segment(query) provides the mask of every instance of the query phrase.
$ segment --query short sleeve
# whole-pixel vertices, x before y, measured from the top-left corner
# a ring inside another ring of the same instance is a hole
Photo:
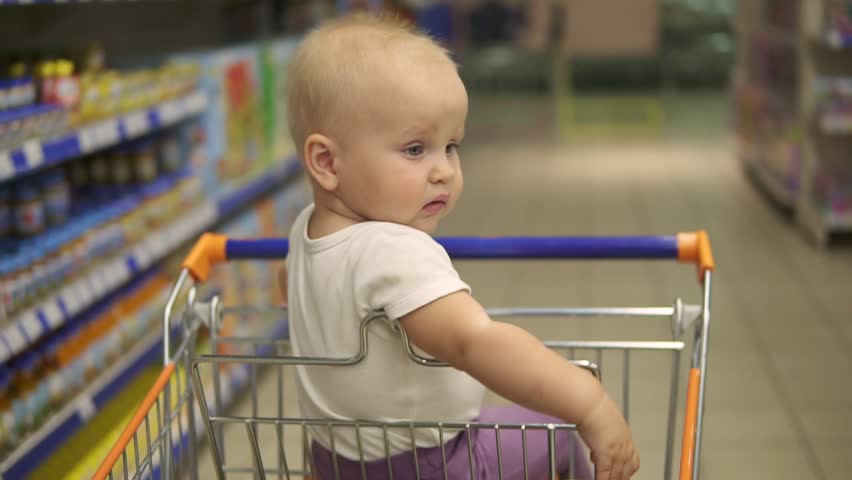
[[[384,311],[389,320],[395,320],[442,297],[461,290],[470,291],[470,287],[461,280],[444,248],[428,235],[423,232],[406,226],[377,222],[374,228],[366,229],[353,244],[357,258],[354,263],[353,280],[358,298],[365,302],[370,311]]]

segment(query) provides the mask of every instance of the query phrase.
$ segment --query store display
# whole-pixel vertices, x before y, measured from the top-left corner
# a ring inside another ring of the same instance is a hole
[[[19,147],[29,140],[34,139],[52,139],[67,133],[70,128],[68,112],[63,108],[51,105],[30,105],[0,112],[0,151],[11,150]]]
[[[763,0],[739,8],[740,56],[734,78],[735,100],[735,125],[741,158],[757,180],[777,200],[795,211],[798,223],[821,245],[826,245],[832,233],[852,231],[852,210],[849,205],[852,176],[848,167],[849,135],[852,131],[852,85],[845,50],[839,51],[849,37],[849,16],[852,9],[848,1],[826,0]]]
[[[74,62],[64,58],[45,58],[34,62],[16,61],[8,69],[12,78],[4,80],[0,76],[0,152],[19,148],[28,140],[49,140],[67,134],[70,130],[105,119],[138,111],[187,95],[197,87],[199,73],[196,65],[189,63],[167,62],[157,68],[141,68],[129,71],[105,69],[102,62],[103,52],[94,47],[80,63],[85,67],[79,73]],[[165,117],[178,116],[180,112],[164,111]],[[170,123],[171,119],[165,118],[163,123]],[[33,71],[34,77],[26,74]]]
[[[186,153],[180,138],[180,129],[148,138],[90,157],[77,159],[64,169],[55,169],[14,182],[6,194],[6,209],[12,221],[6,229],[18,239],[9,238],[0,257],[16,267],[0,277],[4,291],[9,291],[0,319],[11,315],[39,298],[18,292],[48,291],[55,286],[74,277],[79,272],[55,264],[65,257],[60,246],[81,243],[82,259],[76,264],[89,264],[90,260],[111,255],[127,243],[138,241],[147,230],[157,228],[171,221],[181,208],[190,208],[200,202],[201,194],[198,181],[193,179],[183,167]],[[160,169],[157,164],[158,157],[170,156],[170,170]],[[44,283],[35,270],[49,272]]]
[[[815,80],[816,109],[819,116],[819,125],[823,132],[831,134],[847,134],[852,133],[852,77],[842,76],[820,76]]]
[[[267,62],[272,61],[275,66],[267,66],[264,77],[264,57],[262,45],[248,47],[232,48],[177,57],[176,63],[197,63],[204,74],[199,81],[201,88],[211,96],[218,95],[219,101],[210,103],[202,118],[206,150],[203,155],[196,157],[192,165],[200,177],[206,191],[213,194],[227,190],[258,174],[289,154],[274,155],[288,151],[286,130],[280,116],[286,109],[286,95],[281,95],[279,79],[286,67],[286,60],[289,50],[285,42],[270,42],[271,48],[276,49],[281,45],[280,54],[274,58],[267,56]]]
[[[0,374],[0,382],[6,385],[1,403],[6,407],[0,415],[0,452],[13,447],[26,433],[44,422],[51,412],[62,406],[62,399],[72,396],[90,382],[126,349],[154,327],[159,318],[159,309],[164,305],[167,283],[165,276],[157,275],[141,284],[133,286],[123,297],[112,300],[91,314],[83,321],[64,328],[5,368]]]
[[[0,473],[5,478],[27,476],[87,419],[68,407],[74,402],[98,404],[109,401],[111,384],[126,374],[115,366],[131,371],[152,358],[138,350],[142,342],[148,352],[167,286],[145,287],[168,270],[169,259],[201,231],[225,221],[240,232],[270,235],[286,231],[293,217],[311,198],[303,182],[287,188],[281,195],[252,206],[260,196],[275,190],[301,170],[293,159],[286,119],[286,68],[296,39],[274,39],[257,45],[139,60],[106,61],[109,47],[92,46],[85,51],[41,51],[17,57],[0,71],[0,326]],[[278,301],[275,272],[245,265],[237,276],[239,296]],[[259,335],[272,326],[269,321],[254,324]]]
[[[827,28],[826,39],[829,44],[837,48],[848,48],[852,47],[852,5],[846,0],[825,0],[827,3],[827,22],[826,20]]]
[[[34,103],[36,98],[36,88],[32,78],[25,76],[4,79],[0,75],[0,111],[10,110],[30,105]]]
[[[287,157],[294,153],[295,149],[290,136],[287,118],[287,79],[286,72],[291,56],[297,45],[297,41],[293,39],[281,39],[264,43],[261,48],[263,70],[262,71],[264,118],[264,132],[267,143],[267,149],[270,153],[273,160]]]

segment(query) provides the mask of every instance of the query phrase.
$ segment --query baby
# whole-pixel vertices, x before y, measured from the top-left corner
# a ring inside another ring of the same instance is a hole
[[[427,37],[394,19],[357,15],[330,22],[308,35],[296,52],[289,70],[289,109],[291,133],[312,183],[314,202],[302,212],[292,227],[284,290],[288,301],[291,338],[295,355],[345,357],[358,353],[361,321],[378,314],[381,319],[370,324],[367,355],[360,364],[345,367],[297,366],[300,409],[306,418],[390,422],[576,423],[598,469],[597,479],[629,479],[640,465],[626,421],[595,378],[550,350],[526,331],[510,324],[492,321],[457,274],[445,250],[429,236],[460,198],[463,182],[458,147],[464,136],[468,102],[466,91],[447,52]],[[414,478],[414,457],[410,432],[364,428],[357,437],[354,428],[336,428],[333,441],[327,428],[311,428],[313,460],[321,479],[332,480],[336,461],[341,478],[362,478],[362,465],[368,478],[387,478],[388,456],[396,479]],[[496,432],[472,430],[443,440],[449,479],[469,478],[472,466],[478,479],[498,478]],[[418,429],[414,436],[420,478],[444,478],[442,449],[437,429]],[[519,431],[499,431],[504,479],[524,479],[524,447]],[[573,468],[577,478],[592,478],[579,439],[569,439],[566,430],[557,434],[557,461],[561,473]],[[547,478],[547,432],[527,431],[526,451],[530,479]],[[412,363],[402,347],[397,325],[403,328],[419,353],[442,360],[455,368],[429,368]],[[521,406],[482,408],[484,386]],[[473,467],[467,451],[471,442]]]

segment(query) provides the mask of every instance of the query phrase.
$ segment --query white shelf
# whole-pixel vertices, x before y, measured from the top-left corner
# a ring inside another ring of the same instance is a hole
[[[758,154],[754,146],[749,148],[745,148],[741,155],[742,159],[749,171],[753,174],[755,178],[778,203],[788,208],[793,208],[795,205],[795,194],[783,181],[777,174],[769,170],[757,157]]]
[[[818,114],[818,120],[821,131],[827,134],[837,135],[852,134],[852,111],[839,111],[835,112],[829,111],[823,111]]]

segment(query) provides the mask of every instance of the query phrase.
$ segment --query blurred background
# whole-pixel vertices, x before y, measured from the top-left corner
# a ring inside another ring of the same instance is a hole
[[[177,0],[0,0],[0,447],[0,479],[90,478],[161,369],[163,304],[189,244],[203,231],[214,230],[238,237],[282,236],[311,197],[286,129],[287,61],[305,32],[324,21],[354,9],[395,12],[411,20],[451,50],[471,98],[466,140],[461,148],[467,192],[439,234],[488,235],[663,235],[707,229],[717,257],[701,478],[841,479],[852,471],[852,295],[852,252],[849,248],[852,214],[852,3],[848,0]],[[459,270],[485,305],[670,305],[675,297],[700,303],[694,269],[656,262],[526,263],[460,263]],[[653,396],[670,385],[669,366],[634,367],[633,422],[644,464],[637,478],[664,478],[666,399]],[[220,292],[225,304],[278,304],[274,268],[255,262],[218,269],[207,293]],[[671,340],[669,321],[643,326],[613,322],[557,324],[534,321],[525,325],[543,338]],[[224,407],[240,411],[257,402],[257,371],[228,370]],[[275,319],[223,324],[223,335],[281,336],[286,329]],[[202,478],[211,478],[210,458],[201,452]],[[244,444],[234,446],[234,456],[247,455]],[[181,425],[180,438],[195,435]]]

